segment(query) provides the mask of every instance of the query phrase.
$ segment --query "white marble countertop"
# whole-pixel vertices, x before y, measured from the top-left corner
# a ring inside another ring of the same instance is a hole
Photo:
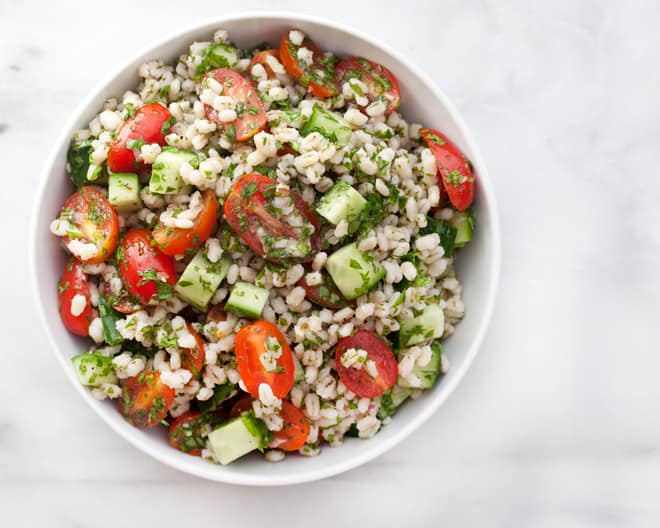
[[[62,123],[97,80],[135,49],[182,24],[239,7],[267,7],[268,2],[233,3],[205,0],[162,8],[163,2],[105,2],[0,1],[0,157],[5,188],[1,194],[3,297],[0,313],[3,336],[0,400],[0,526],[44,527],[187,526],[467,526],[516,527],[658,526],[660,522],[660,323],[660,176],[657,169],[660,140],[660,10],[657,3],[565,0],[545,3],[485,1],[422,1],[374,5],[350,1],[318,2],[278,1],[278,8],[312,12],[349,23],[396,47],[426,69],[456,103],[481,147],[495,183],[502,215],[503,275],[496,313],[479,357],[458,390],[426,426],[392,451],[357,470],[318,483],[279,489],[250,489],[210,483],[174,471],[145,456],[114,434],[76,395],[50,351],[38,323],[26,273],[26,234],[32,200],[45,156]]]

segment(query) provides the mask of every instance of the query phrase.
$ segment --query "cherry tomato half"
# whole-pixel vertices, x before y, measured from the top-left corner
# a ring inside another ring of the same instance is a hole
[[[277,182],[267,176],[257,173],[250,173],[243,176],[233,184],[224,204],[225,217],[232,228],[240,237],[254,252],[270,261],[279,262],[284,260],[293,259],[302,261],[311,260],[313,254],[319,251],[321,246],[320,231],[320,225],[317,215],[300,196],[296,191],[288,190],[294,202],[294,209],[308,222],[313,226],[313,233],[304,235],[301,230],[294,228],[276,216],[275,208],[269,208],[269,203],[273,199]],[[308,250],[306,255],[298,257],[289,255],[284,250],[276,248],[265,248],[257,233],[260,227],[274,240],[280,238],[287,238],[294,239],[304,244]]]
[[[64,325],[71,333],[82,336],[87,336],[90,324],[93,319],[98,316],[97,310],[92,307],[90,290],[86,275],[83,271],[81,263],[75,259],[71,258],[66,265],[58,285],[58,304],[61,318]],[[80,315],[73,315],[71,312],[72,301],[76,295],[81,295],[85,297],[86,304]]]
[[[65,235],[61,237],[65,244],[75,239],[83,243],[93,243],[97,249],[97,253],[93,258],[85,259],[85,263],[98,263],[110,258],[115,250],[117,244],[119,229],[119,222],[116,212],[104,195],[97,187],[85,186],[79,189],[66,200],[59,215],[60,218],[66,220],[72,225],[72,229]]]
[[[274,49],[270,49],[257,52],[251,59],[249,67],[249,71],[251,72],[252,68],[255,64],[261,64],[266,72],[268,79],[273,79],[277,77],[275,73],[272,69],[267,60],[268,57],[271,56],[279,60],[279,54],[278,50]]]
[[[283,400],[281,410],[279,416],[283,418],[284,424],[282,429],[273,433],[274,439],[271,446],[285,451],[295,451],[301,448],[305,443],[310,433],[310,425],[302,411],[286,400]]]
[[[217,222],[218,200],[215,192],[211,190],[206,190],[203,195],[202,210],[195,220],[192,228],[188,229],[174,228],[161,225],[156,228],[153,233],[153,238],[160,250],[164,253],[172,256],[184,254],[188,249],[200,247],[212,234],[216,226]]]
[[[130,296],[122,285],[122,291],[117,295],[114,294],[109,283],[104,281],[99,284],[99,290],[109,301],[113,309],[124,314],[131,314],[141,309],[142,305]]]
[[[200,83],[200,91],[204,89],[206,78],[212,77],[223,86],[223,95],[231,97],[236,101],[236,111],[237,117],[234,121],[227,123],[222,122],[217,111],[211,105],[205,105],[205,112],[208,119],[224,127],[225,133],[231,135],[232,130],[237,142],[243,142],[248,140],[265,128],[267,121],[267,116],[259,95],[249,81],[244,78],[238,73],[232,70],[221,68],[207,72]]]
[[[173,258],[162,253],[158,248],[154,247],[150,232],[145,229],[135,229],[128,232],[121,242],[117,251],[117,258],[119,270],[122,280],[129,294],[137,299],[144,306],[150,305],[155,300],[171,297],[172,293],[172,287],[176,282],[176,277]]]
[[[136,166],[136,160],[134,150],[140,144],[148,144],[157,143],[162,146],[166,144],[165,137],[172,123],[172,116],[168,109],[157,103],[151,103],[140,107],[132,118],[127,119],[118,131],[116,139],[110,146],[107,161],[109,169],[114,172],[134,172],[140,168]],[[131,142],[136,142],[135,147]]]
[[[201,453],[206,444],[206,439],[202,434],[201,430],[209,421],[210,417],[205,416],[198,412],[193,411],[189,411],[176,418],[170,426],[168,436],[168,441],[171,446],[193,456],[201,456]]]
[[[286,71],[315,96],[323,98],[331,97],[337,94],[334,69],[335,58],[326,56],[311,39],[306,36],[301,46],[295,45],[289,38],[289,31],[281,39],[279,50],[280,59]],[[298,57],[298,50],[304,47],[312,52],[312,63],[308,64]]]
[[[358,79],[366,85],[367,89],[364,95],[371,102],[381,97],[387,105],[386,115],[397,109],[400,103],[400,93],[397,79],[392,72],[380,64],[370,60],[360,57],[350,57],[340,61],[336,68],[336,78],[340,89],[342,83],[352,79]]]
[[[470,161],[461,152],[445,135],[435,129],[426,128],[420,129],[420,133],[435,156],[438,169],[442,184],[447,193],[452,204],[458,211],[463,211],[470,207],[474,199],[475,178]]]
[[[307,299],[318,305],[335,310],[339,310],[345,307],[350,303],[343,297],[334,283],[328,275],[323,272],[323,284],[311,286],[307,284],[305,276],[300,279],[297,284],[305,289]]]
[[[196,346],[192,348],[183,348],[181,354],[181,367],[190,370],[194,377],[198,377],[200,375],[204,365],[205,359],[205,346],[201,335],[197,332],[192,324],[188,322],[187,327],[189,331],[196,341]]]
[[[122,395],[119,399],[118,409],[121,415],[135,427],[142,428],[149,428],[158,424],[166,417],[173,402],[175,394],[175,390],[163,383],[160,378],[160,372],[146,370],[136,376],[125,379],[122,384]]]
[[[358,330],[353,336],[342,338],[337,342],[335,354],[336,369],[340,378],[349,390],[353,391],[357,396],[371,398],[378,396],[395,384],[398,374],[398,366],[397,361],[391,349],[385,342],[368,330]],[[351,348],[362,349],[367,352],[368,360],[374,361],[378,375],[372,378],[364,365],[359,369],[351,367],[344,367],[341,361],[341,357],[346,350]]]
[[[231,408],[230,413],[230,417],[233,418],[240,416],[243,412],[248,411],[252,409],[252,402],[256,400],[251,396],[244,396],[236,401]]]
[[[260,320],[244,327],[236,334],[235,343],[235,350],[238,369],[248,392],[255,398],[259,398],[259,387],[262,382],[270,386],[275,397],[282,398],[287,395],[293,385],[294,377],[294,364],[291,350],[283,334],[274,324],[264,320]],[[280,357],[276,359],[276,368],[271,371],[267,370],[261,360],[261,355],[267,352],[267,341],[276,340],[277,351],[272,354],[281,353]]]

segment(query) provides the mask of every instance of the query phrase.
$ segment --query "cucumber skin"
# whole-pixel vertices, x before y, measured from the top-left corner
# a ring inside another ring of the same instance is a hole
[[[431,217],[427,217],[427,226],[426,226],[418,231],[421,236],[434,233],[438,233],[440,240],[440,244],[443,248],[445,257],[451,258],[456,242],[457,229],[448,222],[444,220],[437,220]]]
[[[87,174],[90,163],[90,156],[92,152],[91,139],[87,139],[77,143],[72,143],[67,153],[67,159],[71,171],[70,176],[72,181],[77,188],[85,185],[88,183]]]
[[[452,222],[457,232],[455,238],[454,247],[458,248],[463,247],[472,240],[474,228],[476,223],[476,220],[470,208],[466,211],[457,213],[456,214]]]
[[[412,389],[429,389],[434,386],[442,370],[442,347],[437,341],[431,344],[432,356],[428,364],[424,367],[415,367],[412,372],[423,381],[419,386],[413,387],[408,385],[405,380],[399,378],[397,382],[401,387]]]

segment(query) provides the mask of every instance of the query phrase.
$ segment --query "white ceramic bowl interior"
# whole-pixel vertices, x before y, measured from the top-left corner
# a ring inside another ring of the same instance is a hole
[[[34,209],[31,243],[31,263],[37,299],[52,346],[68,377],[88,404],[119,434],[145,453],[175,468],[204,478],[231,483],[254,485],[278,485],[311,481],[337,474],[369,461],[392,447],[421,425],[446,399],[463,376],[475,355],[485,332],[493,307],[499,273],[499,228],[494,193],[481,157],[456,111],[447,98],[426,76],[392,50],[357,31],[333,22],[291,13],[252,12],[231,15],[199,23],[176,32],[130,59],[106,79],[85,100],[74,114],[57,141],[46,165]],[[116,410],[116,403],[96,401],[76,380],[69,358],[88,349],[90,341],[70,335],[60,322],[57,307],[57,283],[66,258],[57,238],[49,234],[49,224],[73,189],[65,173],[66,153],[72,134],[91,120],[107,97],[121,95],[126,89],[134,89],[138,82],[137,67],[146,60],[157,59],[173,62],[194,41],[209,40],[216,29],[223,28],[229,31],[231,39],[242,47],[250,47],[265,40],[275,44],[290,27],[298,27],[310,34],[321,48],[343,55],[361,55],[381,63],[393,71],[399,80],[402,104],[400,110],[408,121],[421,123],[444,131],[473,161],[478,177],[475,211],[478,221],[475,239],[460,254],[457,264],[459,276],[464,286],[466,317],[446,343],[445,350],[451,364],[450,372],[430,391],[418,400],[408,402],[382,431],[370,440],[348,439],[340,449],[325,448],[319,457],[290,456],[280,464],[268,464],[259,456],[250,456],[226,467],[214,465],[171,448],[167,443],[163,428],[147,431],[138,430],[125,422]]]

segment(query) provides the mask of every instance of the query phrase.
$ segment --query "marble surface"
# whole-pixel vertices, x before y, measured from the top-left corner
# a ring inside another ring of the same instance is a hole
[[[552,2],[420,1],[407,3],[404,18],[401,3],[340,1],[328,3],[279,0],[278,8],[317,13],[349,23],[394,46],[425,68],[458,106],[480,145],[496,186],[502,216],[503,277],[495,316],[479,357],[458,390],[426,426],[395,449],[364,467],[318,483],[277,489],[249,489],[209,483],[171,470],[141,454],[109,430],[76,395],[48,348],[27,283],[25,240],[33,196],[45,156],[61,125],[96,81],[136,48],[181,24],[236,8],[236,3],[196,0],[193,10],[180,3],[114,1],[109,3],[0,0],[0,150],[5,187],[0,196],[0,214],[3,221],[3,301],[0,305],[3,369],[0,390],[0,526],[60,527],[171,526],[354,526],[627,527],[660,525],[660,353],[660,206],[658,151],[660,140],[660,5],[656,2],[556,1]],[[268,7],[269,2],[251,1],[240,8]]]

